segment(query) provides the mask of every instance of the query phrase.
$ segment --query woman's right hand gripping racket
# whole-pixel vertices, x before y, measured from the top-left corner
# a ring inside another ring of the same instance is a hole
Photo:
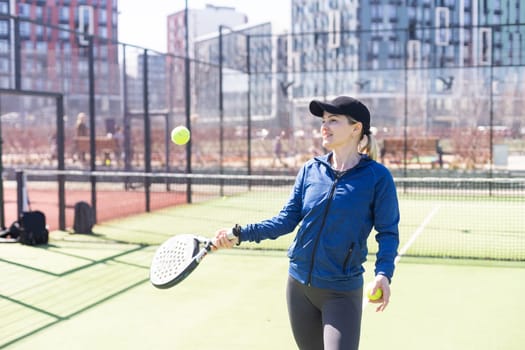
[[[172,237],[160,245],[154,255],[150,268],[150,281],[152,285],[160,289],[164,289],[172,287],[184,280],[197,266],[212,248],[214,241],[206,238],[191,234],[183,234]],[[231,229],[226,236],[231,240],[236,237]]]

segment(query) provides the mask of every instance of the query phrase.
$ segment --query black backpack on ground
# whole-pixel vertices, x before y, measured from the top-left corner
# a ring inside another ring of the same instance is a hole
[[[28,211],[22,212],[19,219],[12,224],[9,230],[11,237],[18,237],[19,242],[26,245],[39,245],[48,243],[49,233],[46,224],[46,218],[43,212],[35,210],[37,211]]]
[[[81,201],[75,204],[74,209],[74,223],[73,228],[75,233],[83,233],[87,234],[92,233],[92,229],[94,225],[94,217],[93,210],[87,202]]]

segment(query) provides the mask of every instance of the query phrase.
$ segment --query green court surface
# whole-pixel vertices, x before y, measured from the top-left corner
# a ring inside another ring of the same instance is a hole
[[[49,246],[31,247],[11,243],[0,245],[0,270],[2,274],[0,285],[0,349],[270,349],[296,349],[288,323],[284,293],[288,263],[285,250],[234,249],[210,254],[193,274],[181,284],[166,290],[155,289],[148,282],[149,263],[158,244],[174,234],[189,232],[210,236],[220,227],[229,227],[241,217],[243,223],[265,218],[282,205],[282,200],[269,196],[254,203],[239,196],[154,212],[95,226],[95,235],[79,235],[53,231]],[[520,297],[525,294],[525,262],[403,257],[399,262],[393,282],[391,303],[385,313],[376,313],[372,305],[367,306],[364,313],[361,349],[522,349],[525,339],[521,326],[525,309]],[[463,241],[450,242],[438,249],[451,250],[459,245],[477,242],[470,237],[498,228],[494,226],[478,228],[472,227],[456,227],[450,222],[466,204],[402,201],[402,246],[422,244],[432,235],[442,234],[446,241],[455,235],[468,237]],[[518,237],[523,227],[500,234],[511,242]],[[266,243],[270,247],[287,246],[292,236]],[[372,279],[374,256],[370,255],[365,279]],[[440,243],[433,238],[425,246]],[[370,240],[371,252],[375,241]]]

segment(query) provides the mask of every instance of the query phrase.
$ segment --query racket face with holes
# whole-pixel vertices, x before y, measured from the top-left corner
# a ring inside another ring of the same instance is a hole
[[[162,244],[155,252],[150,268],[150,281],[154,287],[163,289],[172,287],[184,279],[195,269],[198,264],[196,257],[199,252],[199,240],[193,235],[187,234],[172,237]]]

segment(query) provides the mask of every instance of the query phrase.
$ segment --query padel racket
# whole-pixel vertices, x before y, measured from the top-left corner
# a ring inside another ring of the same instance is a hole
[[[150,268],[150,281],[152,285],[160,289],[164,289],[172,287],[184,280],[198,265],[211,249],[213,245],[213,240],[203,237],[191,234],[182,234],[170,238],[159,246],[154,255]],[[230,240],[235,238],[234,233],[230,230],[227,235]]]

